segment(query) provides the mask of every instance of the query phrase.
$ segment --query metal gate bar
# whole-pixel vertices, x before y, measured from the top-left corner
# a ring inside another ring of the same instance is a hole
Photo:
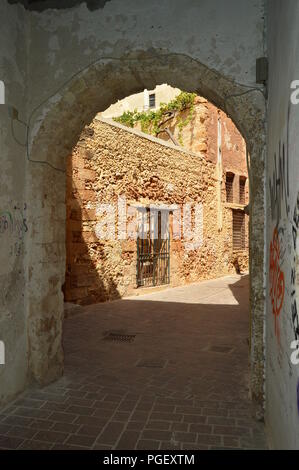
[[[170,239],[168,234],[165,239],[161,237],[161,213],[159,213],[158,220],[158,227],[157,234],[155,230],[151,231],[149,230],[145,237],[137,239],[137,285],[143,287],[169,284],[170,280]],[[152,238],[152,234],[158,235],[158,238]]]

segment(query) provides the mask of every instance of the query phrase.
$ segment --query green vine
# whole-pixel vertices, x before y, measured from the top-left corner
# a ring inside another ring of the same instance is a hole
[[[178,118],[178,123],[179,133],[178,140],[182,146],[182,129],[191,122],[194,114],[194,101],[197,94],[193,93],[181,92],[176,98],[167,103],[161,103],[159,109],[155,111],[150,110],[141,112],[136,111],[138,110],[124,112],[120,117],[113,118],[115,121],[132,128],[134,127],[136,123],[140,123],[142,131],[157,136],[162,129],[160,127],[163,123],[163,119],[169,112],[177,113],[188,109],[189,111],[188,116],[184,119]]]

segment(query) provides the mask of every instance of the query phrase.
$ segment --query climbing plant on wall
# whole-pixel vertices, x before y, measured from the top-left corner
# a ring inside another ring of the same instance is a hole
[[[196,97],[196,93],[181,92],[176,98],[167,103],[161,103],[159,109],[155,111],[151,110],[139,112],[137,110],[124,112],[121,116],[114,118],[115,121],[132,128],[139,123],[143,132],[158,136],[165,128],[164,126],[167,121],[176,117],[182,111],[188,110],[188,115],[183,119],[180,115],[177,119],[177,121],[179,132],[178,139],[181,145],[183,144],[182,139],[182,129],[191,122],[194,112],[194,102]]]

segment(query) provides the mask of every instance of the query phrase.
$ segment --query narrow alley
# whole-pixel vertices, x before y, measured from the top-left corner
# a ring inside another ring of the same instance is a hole
[[[266,449],[263,424],[257,420],[249,394],[249,329],[248,276],[234,275],[181,287],[171,288],[114,301],[86,306],[74,306],[76,315],[70,310],[64,325],[65,372],[63,377],[47,387],[29,390],[3,410],[0,416],[0,448],[19,449],[201,449]]]

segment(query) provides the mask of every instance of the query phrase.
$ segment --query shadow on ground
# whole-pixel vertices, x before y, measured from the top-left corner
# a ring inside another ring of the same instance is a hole
[[[233,276],[137,297],[82,307],[80,314],[65,321],[64,347],[65,351],[65,375],[58,382],[40,390],[32,390],[2,413],[0,420],[0,447],[70,449],[78,448],[109,449],[163,449],[266,448],[263,425],[255,421],[248,391],[248,277]],[[120,334],[120,341],[104,339],[110,334]],[[129,342],[124,335],[134,335]]]

